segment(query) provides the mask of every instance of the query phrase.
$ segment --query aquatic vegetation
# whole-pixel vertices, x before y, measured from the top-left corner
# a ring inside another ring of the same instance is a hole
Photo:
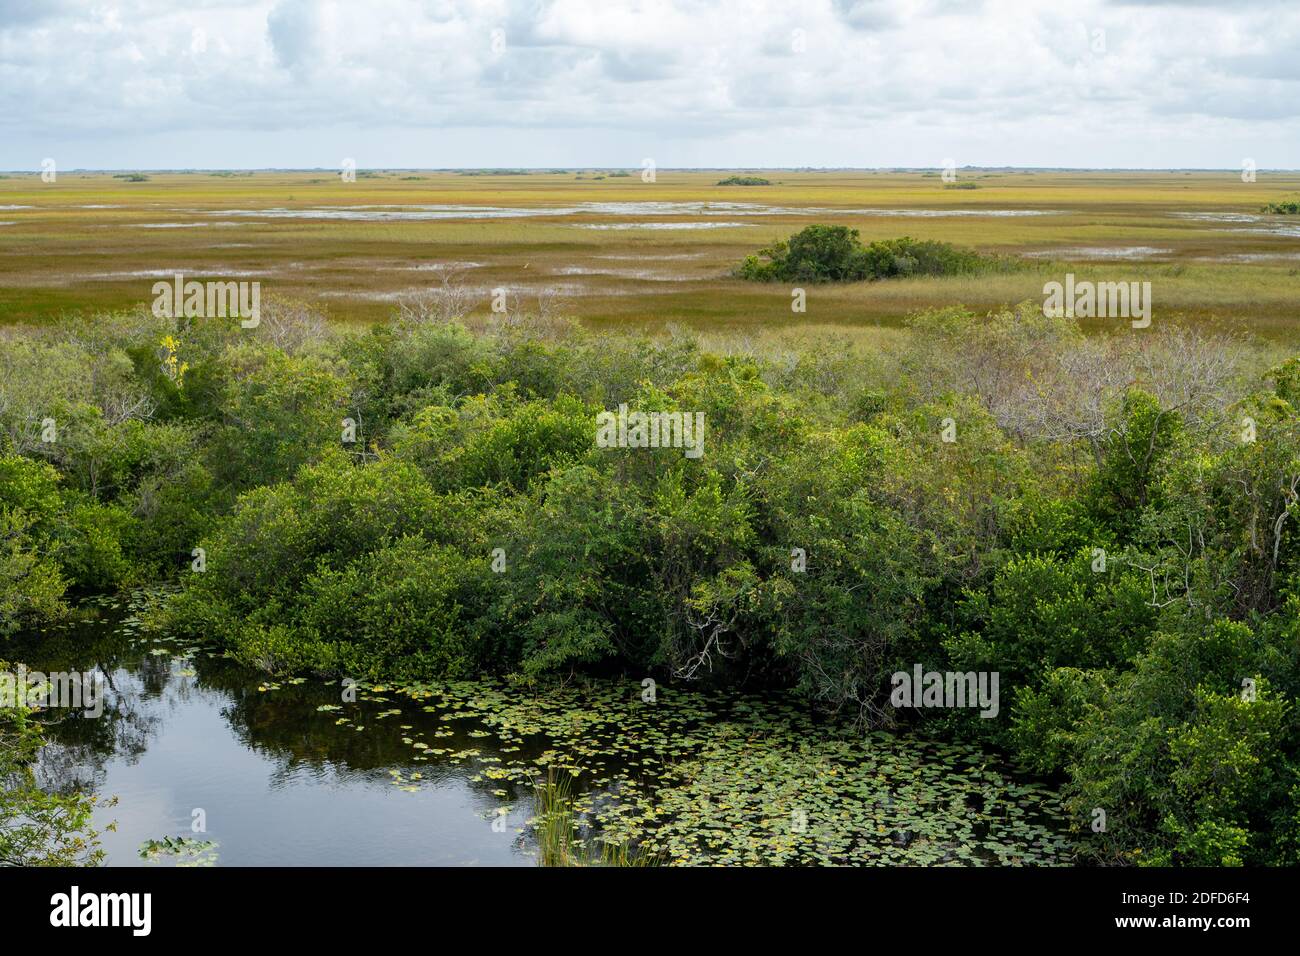
[[[695,693],[662,688],[654,704],[641,701],[639,686],[601,681],[524,697],[495,682],[462,682],[365,691],[361,699],[375,706],[391,704],[393,692],[468,735],[476,732],[491,748],[431,748],[410,737],[401,738],[415,751],[475,769],[471,781],[490,785],[500,798],[530,792],[534,803],[533,832],[541,865],[856,864],[1057,865],[1073,861],[1078,840],[1053,789],[992,767],[990,755],[976,748],[884,732],[864,735],[849,725],[814,721],[796,699]],[[395,785],[418,793],[418,776],[390,769]]]
[[[153,863],[169,861],[176,867],[209,867],[217,865],[219,854],[219,844],[211,840],[202,840],[185,836],[165,836],[160,839],[151,839],[144,842],[139,849],[139,857],[146,862]]]
[[[876,731],[863,740],[847,735],[814,742],[760,742],[743,726],[722,729],[696,759],[673,768],[666,774],[670,785],[659,790],[653,815],[666,821],[646,837],[645,846],[662,849],[675,863],[749,865],[805,864],[906,865],[1057,865],[1073,861],[1077,838],[1064,832],[1064,813],[1054,793],[1042,785],[1019,782],[988,766],[989,756],[971,749],[914,740]]]
[[[598,855],[593,855],[589,842],[582,839],[584,824],[576,809],[573,791],[574,776],[567,774],[557,776],[554,767],[548,767],[545,780],[538,780],[534,785],[535,814],[533,820],[533,838],[537,846],[538,864],[546,867],[596,865],[618,867],[644,867],[662,865],[664,856],[642,844],[634,848],[630,842],[614,843],[604,839],[597,839]]]
[[[571,787],[572,776],[564,775],[557,779],[554,767],[548,767],[546,780],[534,784],[535,802],[535,819],[534,830],[538,851],[538,865],[551,867],[575,865],[576,861],[573,848],[575,833],[579,825],[573,806]]]

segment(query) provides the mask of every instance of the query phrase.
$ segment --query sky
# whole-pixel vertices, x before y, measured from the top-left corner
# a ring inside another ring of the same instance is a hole
[[[1125,168],[1300,168],[1300,2],[1293,0],[785,0],[172,0],[0,0],[0,169],[37,169],[50,157],[59,169],[338,168],[349,159],[359,168],[580,167],[738,168],[982,166]]]

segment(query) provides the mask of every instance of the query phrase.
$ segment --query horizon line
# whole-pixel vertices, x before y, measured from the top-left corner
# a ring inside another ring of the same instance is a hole
[[[966,165],[953,167],[935,166],[660,166],[653,167],[659,172],[932,172],[946,169],[986,172],[1099,172],[1240,173],[1243,167],[1040,166]],[[442,167],[388,166],[355,167],[356,172],[482,172],[502,175],[540,173],[594,172],[616,172],[639,171],[639,166],[579,166],[544,165],[540,166],[464,166]],[[217,166],[211,167],[71,167],[60,172],[71,173],[228,173],[288,172],[337,173],[341,167],[264,166],[258,167]],[[1255,167],[1254,172],[1300,173],[1300,167]],[[0,169],[0,174],[38,175],[43,171],[39,168]]]

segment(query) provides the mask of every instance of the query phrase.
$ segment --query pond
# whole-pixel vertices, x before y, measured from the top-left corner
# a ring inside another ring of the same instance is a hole
[[[578,836],[596,860],[604,842],[661,863],[913,865],[1068,864],[1072,845],[1057,797],[1048,786],[1012,773],[993,755],[979,749],[816,720],[795,698],[690,692],[636,681],[592,681],[536,690],[488,680],[398,687],[306,677],[275,680],[226,658],[220,650],[148,637],[128,601],[85,604],[76,624],[4,644],[0,656],[36,671],[97,672],[102,678],[102,715],[50,708],[48,738],[37,769],[42,786],[59,791],[89,787],[117,804],[96,811],[99,827],[115,821],[116,830],[101,834],[108,865],[536,865],[535,785],[550,778],[572,783]],[[141,857],[145,842],[184,837],[191,842],[177,851]]]

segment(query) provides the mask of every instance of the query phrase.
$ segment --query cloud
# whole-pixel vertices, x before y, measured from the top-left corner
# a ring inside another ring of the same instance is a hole
[[[895,13],[895,5],[887,0],[834,0],[832,5],[840,20],[853,29],[862,30],[876,30],[896,25],[899,21]]]
[[[317,5],[309,0],[280,0],[267,16],[267,34],[278,62],[285,67],[292,68],[311,64],[317,56],[320,25]]]
[[[314,165],[369,151],[374,165],[498,165],[628,163],[654,153],[665,166],[690,158],[705,164],[881,165],[937,163],[945,157],[986,164],[1147,165],[1155,156],[1178,166],[1215,165],[1234,155],[1273,154],[1277,166],[1300,166],[1300,68],[1296,56],[1300,9],[1295,4],[1077,0],[1030,6],[1010,0],[812,0],[795,6],[783,0],[367,0],[195,0],[181,8],[170,0],[49,1],[0,5],[0,167],[31,168],[43,156],[72,151],[87,166],[147,157],[158,168],[204,158],[204,165]],[[1069,126],[1090,134],[1070,141]]]

